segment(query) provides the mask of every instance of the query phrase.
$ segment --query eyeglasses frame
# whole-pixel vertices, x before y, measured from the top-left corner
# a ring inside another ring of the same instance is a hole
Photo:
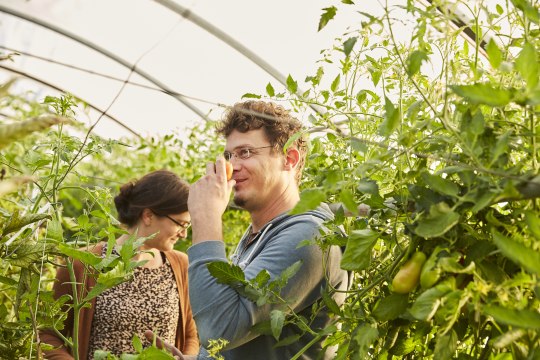
[[[179,222],[170,216],[168,215],[161,215],[156,213],[155,211],[151,210],[156,216],[165,217],[172,221],[174,223],[180,228],[187,231],[191,226],[191,222],[185,222],[184,224]]]
[[[234,150],[232,152],[228,151],[224,151],[223,155],[226,160],[230,161],[233,157],[240,160],[245,160],[250,158],[255,155],[257,155],[257,153],[252,153],[253,150],[257,150],[267,148],[272,148],[275,146],[273,145],[268,145],[270,146],[256,147],[255,148],[249,147],[241,147]],[[241,157],[237,155],[237,150],[247,150],[249,155],[245,157]]]

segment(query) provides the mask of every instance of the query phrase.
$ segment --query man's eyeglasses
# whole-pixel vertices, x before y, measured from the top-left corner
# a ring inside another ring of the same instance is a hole
[[[249,158],[258,153],[254,150],[257,150],[267,148],[271,148],[274,146],[270,145],[268,146],[258,147],[254,148],[244,147],[233,150],[232,152],[226,151],[225,150],[223,154],[226,160],[229,161],[234,157],[234,158],[244,160]]]

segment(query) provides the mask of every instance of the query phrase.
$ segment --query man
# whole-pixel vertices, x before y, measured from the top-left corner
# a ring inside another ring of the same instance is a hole
[[[284,146],[291,136],[302,130],[301,123],[290,115],[285,109],[272,103],[250,101],[237,104],[229,110],[218,132],[226,137],[225,158],[219,157],[215,164],[207,164],[207,174],[191,186],[188,205],[192,219],[193,245],[188,251],[190,264],[188,269],[190,296],[194,316],[203,347],[212,339],[224,338],[230,343],[221,354],[227,359],[290,359],[314,338],[306,334],[288,346],[274,347],[277,341],[270,335],[261,335],[252,329],[253,325],[270,320],[271,310],[283,308],[276,304],[267,304],[260,306],[242,296],[232,287],[218,283],[209,273],[207,264],[214,261],[227,261],[221,219],[234,188],[234,203],[250,212],[252,222],[239,244],[231,260],[243,269],[247,279],[252,279],[262,270],[267,270],[273,280],[296,261],[303,261],[300,269],[282,290],[281,296],[296,313],[310,319],[312,305],[318,300],[329,282],[332,287],[343,290],[347,287],[347,273],[340,269],[341,251],[336,246],[324,254],[317,245],[299,246],[302,241],[312,239],[320,234],[320,227],[324,221],[333,218],[329,208],[323,204],[317,210],[293,216],[287,214],[300,200],[298,184],[306,155],[306,142],[301,136],[284,151]],[[300,359],[316,359],[322,351],[322,338],[304,352]],[[315,330],[324,328],[330,321],[324,309],[310,325]],[[297,327],[290,325],[283,327],[281,338],[300,333]],[[233,179],[226,181],[225,159],[233,164]],[[206,358],[206,351],[202,348],[198,358]],[[333,358],[332,351],[327,351],[326,358]]]

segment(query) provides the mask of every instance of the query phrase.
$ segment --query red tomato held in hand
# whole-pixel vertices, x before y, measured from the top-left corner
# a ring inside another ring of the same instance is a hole
[[[231,163],[227,161],[225,165],[226,167],[226,174],[227,180],[231,180],[233,172],[233,167]]]

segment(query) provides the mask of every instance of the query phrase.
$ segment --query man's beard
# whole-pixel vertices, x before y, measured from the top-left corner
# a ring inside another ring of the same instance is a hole
[[[245,204],[246,204],[246,200],[242,198],[237,198],[236,195],[233,199],[234,204],[242,208],[244,208]]]

